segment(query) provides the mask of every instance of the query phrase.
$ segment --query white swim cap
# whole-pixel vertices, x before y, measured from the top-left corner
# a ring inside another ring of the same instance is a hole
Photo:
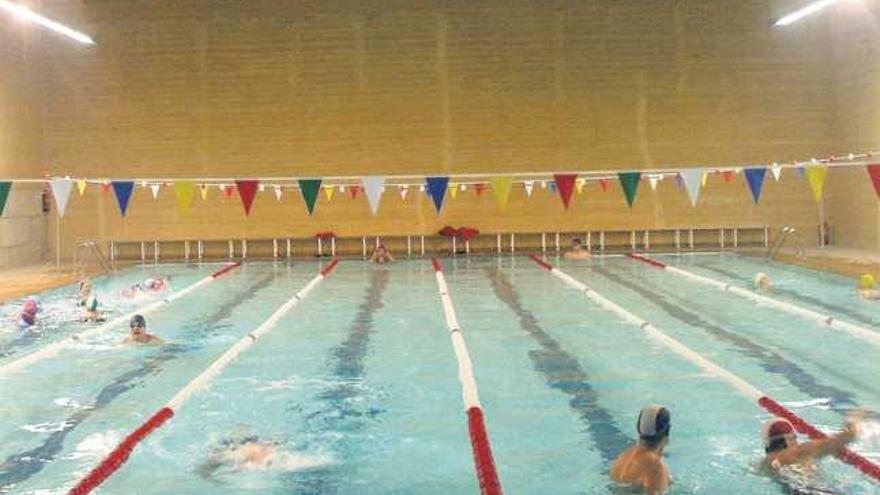
[[[669,433],[671,425],[671,416],[669,410],[660,405],[653,404],[643,408],[639,415],[637,426],[637,431],[641,437],[662,437]]]
[[[755,275],[754,282],[755,286],[758,286],[762,284],[762,283],[769,282],[769,278],[764,272],[760,272]]]

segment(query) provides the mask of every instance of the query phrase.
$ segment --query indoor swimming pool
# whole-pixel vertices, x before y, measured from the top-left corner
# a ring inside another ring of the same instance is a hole
[[[479,492],[456,362],[431,261],[419,258],[382,266],[347,259],[214,378],[136,448],[127,462],[95,491],[104,494],[458,494]],[[770,415],[723,379],[705,371],[619,315],[600,306],[523,255],[442,259],[445,277],[471,359],[500,482],[508,494],[630,494],[607,477],[610,461],[635,441],[638,410],[650,403],[661,403],[672,411],[672,434],[665,454],[674,479],[670,494],[877,494],[878,483],[833,457],[820,462],[820,472],[808,480],[779,480],[764,471],[761,425]],[[126,324],[75,342],[68,337],[96,324],[78,323],[72,286],[40,294],[45,315],[37,333],[23,335],[12,320],[21,300],[0,306],[4,319],[0,341],[0,387],[7,398],[0,421],[0,493],[42,495],[66,493],[121,441],[234,344],[254,330],[314,278],[327,261],[249,262],[145,314],[150,330],[167,341],[163,346],[123,346]],[[825,432],[839,430],[848,411],[860,405],[880,412],[880,383],[875,379],[880,347],[851,334],[623,256],[577,261],[547,258],[560,270],[776,400]],[[766,272],[774,283],[767,296],[880,332],[880,305],[857,298],[852,279],[740,255],[655,255],[666,264],[749,290],[755,273]],[[218,264],[137,266],[95,280],[110,317],[126,314],[168,295],[129,299],[117,296],[123,289],[151,274],[170,275],[173,294],[213,274]],[[241,472],[212,462],[219,451],[250,438],[270,442],[277,452],[270,466]],[[854,450],[880,463],[880,418],[874,412]],[[64,348],[19,370],[3,368],[51,343],[70,340]]]

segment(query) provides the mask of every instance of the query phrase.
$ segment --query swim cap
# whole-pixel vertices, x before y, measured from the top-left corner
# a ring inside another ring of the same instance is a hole
[[[142,315],[138,314],[132,317],[130,321],[130,328],[139,327],[145,328],[146,326],[145,318]]]
[[[30,298],[24,303],[23,312],[25,314],[35,315],[39,309],[38,304],[33,298]]]
[[[792,424],[787,420],[780,418],[774,418],[764,423],[762,430],[762,437],[766,451],[772,451],[771,447],[775,441],[788,437],[792,437],[796,436],[796,431]]]
[[[657,438],[662,437],[668,434],[671,426],[671,416],[669,410],[660,405],[652,404],[642,409],[639,415],[637,426],[637,430],[640,437]]]
[[[859,289],[873,289],[875,285],[875,280],[872,274],[863,274],[859,280]]]
[[[761,272],[760,272],[755,275],[754,281],[754,285],[756,286],[760,286],[765,280],[769,282],[769,278],[765,273]]]

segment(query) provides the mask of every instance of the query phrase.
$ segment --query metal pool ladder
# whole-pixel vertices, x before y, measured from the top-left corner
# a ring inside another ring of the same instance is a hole
[[[86,248],[88,253],[94,258],[101,269],[106,272],[110,272],[114,271],[114,267],[96,241],[87,241],[77,246],[74,252],[74,268],[76,271],[78,254],[81,248]]]
[[[800,234],[795,227],[785,226],[769,245],[765,256],[765,260],[770,260],[784,245],[786,241],[790,238],[794,239],[796,243],[797,255],[800,259],[806,257],[803,237]]]

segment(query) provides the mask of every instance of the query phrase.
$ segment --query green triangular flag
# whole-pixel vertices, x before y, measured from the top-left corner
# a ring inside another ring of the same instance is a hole
[[[0,182],[0,216],[2,216],[8,197],[12,184],[11,182]]]
[[[310,215],[313,213],[317,198],[321,187],[322,179],[302,179],[298,181],[301,192],[308,211]]]
[[[641,172],[626,172],[618,174],[620,183],[623,189],[628,205],[632,207],[637,192],[638,186],[640,180]]]

